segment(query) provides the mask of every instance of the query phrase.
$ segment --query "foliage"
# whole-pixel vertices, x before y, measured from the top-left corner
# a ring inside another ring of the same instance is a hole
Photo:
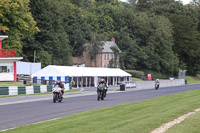
[[[95,67],[96,65],[96,57],[101,51],[103,47],[102,47],[104,43],[105,42],[101,41],[103,39],[99,39],[102,37],[100,36],[96,36],[98,37],[94,36],[91,41],[88,45],[89,45],[87,49],[87,51],[89,51],[90,58],[91,60],[95,60]]]
[[[29,52],[36,50],[38,54],[37,53],[36,58],[38,62],[42,62],[44,64],[41,66],[45,66],[50,64],[69,65],[71,64],[70,58],[71,56],[71,49],[69,45],[69,39],[66,31],[65,30],[65,21],[64,21],[62,16],[66,16],[65,7],[66,3],[63,1],[59,2],[55,0],[47,0],[39,1],[31,0],[30,4],[31,8],[31,13],[32,11],[33,16],[37,22],[41,32],[35,35],[35,39],[33,41],[25,40],[28,42],[24,47],[24,51],[27,52],[25,55],[30,55]]]
[[[160,72],[149,70],[140,70],[143,71],[145,76],[147,77],[149,73],[150,75],[151,73],[151,77],[157,79],[157,78],[160,79],[169,79],[171,77],[175,77],[173,78],[177,77],[177,75],[169,74],[170,73],[165,74]]]
[[[110,68],[116,68],[120,65],[118,63],[120,52],[120,51],[117,47],[113,46],[114,47],[110,47],[114,54],[114,57],[110,60],[109,65]]]
[[[144,72],[143,71],[131,70],[124,70],[127,72],[131,74],[133,76],[131,77],[139,78],[140,76],[144,76]]]
[[[19,56],[22,52],[22,47],[23,49],[22,43],[21,41],[26,38],[32,38],[34,34],[38,32],[39,30],[37,26],[36,28],[36,22],[33,18],[30,11],[29,4],[29,0],[1,0],[0,3],[0,27],[2,31],[2,34],[10,36],[3,42],[3,48],[11,48],[16,49],[16,55]]]

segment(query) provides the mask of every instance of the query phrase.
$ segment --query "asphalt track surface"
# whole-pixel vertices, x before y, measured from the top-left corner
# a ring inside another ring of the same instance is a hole
[[[0,98],[0,131],[16,127],[45,121],[58,118],[64,116],[95,109],[107,107],[115,105],[128,103],[140,101],[155,98],[157,97],[170,95],[191,90],[200,89],[200,84],[196,85],[189,85],[174,87],[163,88],[159,88],[159,90],[150,89],[142,90],[136,90],[132,89],[124,92],[109,91],[105,100],[101,101],[97,101],[97,97],[96,94],[95,89],[91,90],[87,90],[80,92],[76,92],[68,94],[65,94],[65,97],[62,103],[52,103],[52,95],[46,95],[47,100],[39,98],[46,96],[35,96],[34,99],[39,99],[36,101],[30,101],[26,102],[22,101],[18,103],[9,103],[9,99],[13,100],[14,99],[19,101],[25,97],[5,98]],[[71,98],[70,95],[75,95]],[[8,101],[8,103],[4,102]]]

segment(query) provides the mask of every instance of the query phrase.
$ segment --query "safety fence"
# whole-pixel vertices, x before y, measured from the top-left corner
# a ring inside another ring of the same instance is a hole
[[[0,95],[12,95],[27,94],[32,94],[41,93],[48,92],[52,92],[52,87],[54,86],[50,85],[43,85],[39,86],[12,86],[4,87],[0,87]],[[65,84],[65,90],[69,90],[73,88],[68,84]]]

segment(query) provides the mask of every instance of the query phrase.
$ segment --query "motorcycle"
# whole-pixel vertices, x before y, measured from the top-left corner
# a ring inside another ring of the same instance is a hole
[[[53,88],[53,100],[54,104],[56,101],[61,102],[62,102],[63,97],[62,96],[61,88],[57,85]]]
[[[155,90],[158,90],[159,86],[159,82],[155,82]]]
[[[105,100],[104,99],[106,96],[106,89],[104,85],[102,84],[100,84],[97,88],[97,98],[98,102],[101,98],[101,100]]]

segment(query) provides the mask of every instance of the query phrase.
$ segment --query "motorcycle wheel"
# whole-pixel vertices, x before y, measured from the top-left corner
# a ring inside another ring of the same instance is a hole
[[[58,101],[58,102],[62,102],[62,99],[64,98],[60,97]]]
[[[100,98],[100,92],[98,90],[97,95],[97,99],[99,102]]]
[[[158,90],[158,86],[157,87],[156,85],[155,90]]]
[[[102,92],[101,95],[101,100],[104,100],[104,92]]]
[[[57,95],[55,92],[53,95],[53,102],[56,103]]]

